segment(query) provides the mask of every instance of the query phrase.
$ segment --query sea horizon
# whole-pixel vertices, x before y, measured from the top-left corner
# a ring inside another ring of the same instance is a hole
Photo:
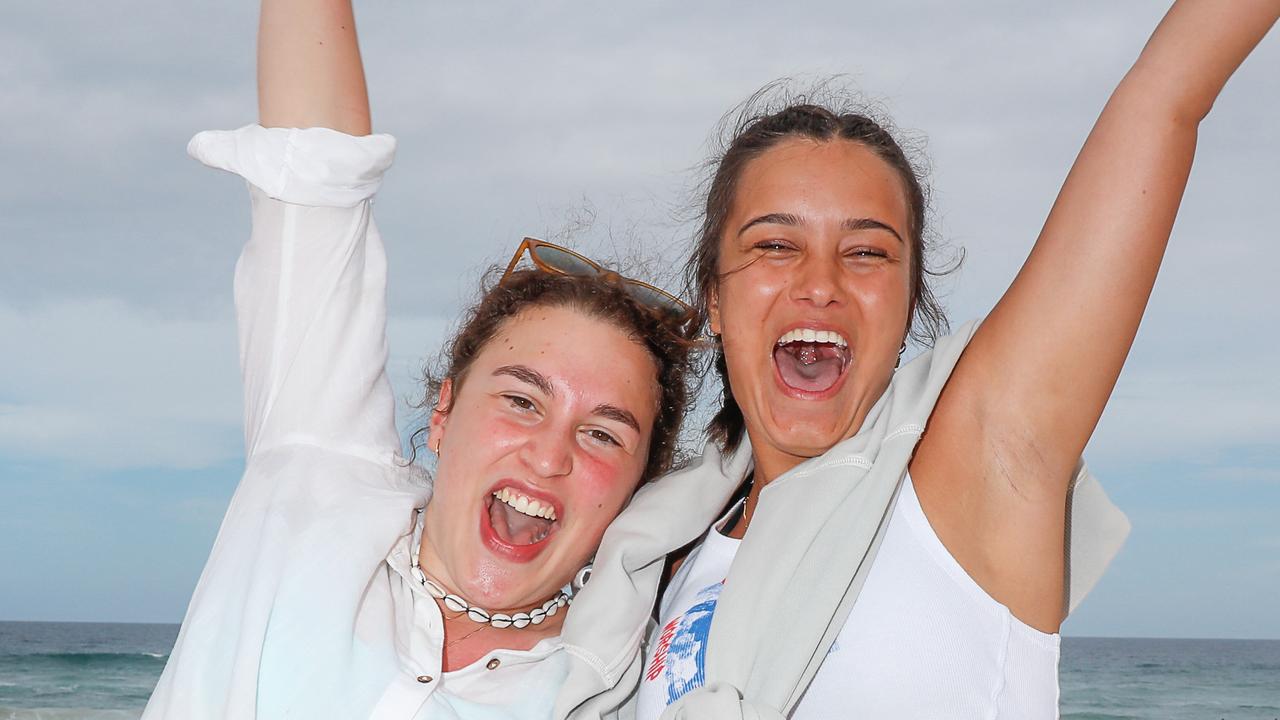
[[[1180,636],[1158,635],[1104,635],[1061,633],[1061,637],[1076,639],[1164,640],[1209,641],[1280,641],[1280,636],[1264,637],[1220,636]],[[182,621],[147,621],[125,620],[82,620],[8,619],[0,618],[0,624],[11,623],[79,624],[84,625],[119,625],[180,626]]]
[[[1059,672],[1061,717],[1065,720],[1159,719],[1164,720],[1280,720],[1280,638],[1249,638],[1110,637],[1065,635],[1062,639]],[[136,720],[153,690],[179,632],[179,622],[9,620],[0,622],[0,720]]]

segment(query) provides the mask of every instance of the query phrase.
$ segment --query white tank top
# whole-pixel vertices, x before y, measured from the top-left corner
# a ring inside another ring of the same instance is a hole
[[[1020,622],[973,581],[948,552],[927,522],[908,476],[891,517],[881,548],[851,613],[813,681],[790,717],[797,720],[839,717],[880,718],[975,718],[1033,720],[1058,717],[1058,681],[1059,635],[1042,633]],[[637,720],[656,720],[667,705],[704,682],[705,645],[717,599],[740,541],[722,535],[717,528],[712,528],[676,573],[660,604],[660,623],[649,642],[638,698]]]

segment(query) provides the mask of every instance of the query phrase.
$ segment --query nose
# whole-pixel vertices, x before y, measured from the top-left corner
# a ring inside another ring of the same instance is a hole
[[[842,304],[844,300],[844,293],[840,280],[840,270],[839,263],[827,257],[813,253],[805,253],[795,270],[796,274],[791,284],[790,293],[792,299],[809,303],[820,308]]]
[[[538,477],[549,478],[567,475],[573,470],[573,444],[571,434],[560,428],[547,426],[528,436],[521,450],[522,461]]]

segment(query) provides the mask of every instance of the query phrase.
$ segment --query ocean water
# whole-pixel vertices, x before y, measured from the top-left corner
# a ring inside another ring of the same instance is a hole
[[[1077,638],[1063,638],[1061,668],[1061,713],[1063,720],[1280,720],[1280,641]],[[177,625],[0,622],[0,720],[132,720],[138,717],[160,673],[177,634]]]
[[[169,624],[144,624],[0,622],[0,720],[121,720],[138,718],[157,681],[177,634],[178,626]]]
[[[1280,640],[1211,640],[1063,638],[1060,666],[1060,709],[1063,720],[1100,720],[1143,718],[1174,720],[1280,720]]]

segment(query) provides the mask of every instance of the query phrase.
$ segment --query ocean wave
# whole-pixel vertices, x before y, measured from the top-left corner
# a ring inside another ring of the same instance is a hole
[[[0,706],[0,720],[138,720],[140,712],[121,710],[105,710],[89,708],[14,708]]]
[[[61,661],[73,663],[123,661],[138,661],[147,662],[164,660],[168,657],[167,653],[140,652],[132,653],[110,652],[56,652],[49,653],[0,654],[0,663],[6,662]]]

